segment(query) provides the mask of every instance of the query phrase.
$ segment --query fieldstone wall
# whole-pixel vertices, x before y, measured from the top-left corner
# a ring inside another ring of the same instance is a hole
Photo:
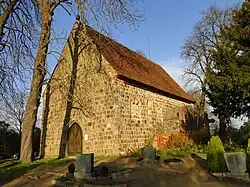
[[[126,81],[117,78],[116,72],[100,54],[96,47],[90,45],[80,54],[77,66],[76,79],[72,101],[72,106],[69,124],[65,124],[66,115],[66,107],[69,96],[69,86],[72,75],[72,65],[74,60],[71,57],[70,45],[66,45],[64,49],[59,63],[52,77],[50,85],[49,95],[44,94],[45,100],[44,102],[48,110],[43,113],[43,136],[44,140],[41,146],[45,147],[45,157],[54,157],[58,156],[62,133],[62,129],[64,124],[70,127],[74,122],[79,124],[82,129],[83,153],[93,152],[97,155],[114,155],[134,149],[142,147],[148,142],[153,142],[153,135],[157,134],[179,132],[180,128],[179,109],[188,103],[186,103],[144,89],[139,86],[135,86]]]
[[[121,151],[127,151],[145,146],[145,144],[153,144],[153,139],[155,135],[160,134],[173,133],[180,132],[181,128],[181,121],[179,113],[180,109],[187,104],[181,101],[176,100],[141,88],[133,85],[127,82],[122,80],[118,80],[119,94],[119,113],[120,117],[119,138],[119,146]]]

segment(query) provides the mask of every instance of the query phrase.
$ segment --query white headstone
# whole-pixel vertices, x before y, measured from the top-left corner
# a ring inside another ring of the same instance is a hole
[[[246,172],[247,168],[246,167],[246,157],[245,153],[241,152],[237,152],[233,153],[224,153],[224,156],[228,170],[233,173],[242,173]]]

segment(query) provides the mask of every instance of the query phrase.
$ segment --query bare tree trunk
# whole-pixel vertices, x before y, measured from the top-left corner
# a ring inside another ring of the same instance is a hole
[[[219,123],[220,121],[219,126],[219,136],[222,142],[224,142],[228,140],[228,135],[226,129],[226,118],[223,116],[219,116]]]
[[[39,45],[37,53],[34,64],[33,76],[30,93],[29,95],[23,122],[23,128],[21,146],[21,151],[20,160],[23,162],[32,162],[32,151],[33,131],[35,126],[37,114],[38,106],[39,108],[42,86],[46,72],[45,65],[46,67],[46,60],[51,32],[51,27],[52,17],[50,7],[50,0],[42,0],[40,3],[42,22],[42,26],[40,36]]]
[[[15,5],[17,4],[18,0],[12,0],[9,4],[9,5],[6,9],[0,16],[0,42],[4,34],[4,31],[3,31],[8,19],[10,15],[14,10]]]
[[[199,116],[203,116],[204,114],[205,108],[205,104],[206,90],[206,81],[205,79],[202,85],[201,94],[200,103],[200,107]]]
[[[21,146],[21,142],[22,138],[21,139],[22,135],[22,122],[20,123],[19,134],[19,143],[20,145],[19,150],[18,159],[20,159]]]

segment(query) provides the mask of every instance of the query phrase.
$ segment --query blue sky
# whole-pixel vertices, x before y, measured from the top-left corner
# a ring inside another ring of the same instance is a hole
[[[113,29],[111,32],[112,37],[122,44],[133,50],[140,50],[144,52],[146,56],[155,62],[163,66],[168,73],[180,84],[183,86],[184,82],[180,79],[183,73],[183,69],[185,66],[185,62],[180,59],[180,48],[184,43],[186,38],[191,32],[194,25],[200,18],[200,14],[210,6],[215,4],[221,8],[225,8],[242,2],[242,0],[156,0],[144,0],[144,3],[139,4],[138,8],[145,16],[145,21],[140,24],[140,25],[136,32],[127,25],[120,25],[119,30]],[[55,16],[55,20],[54,24],[56,33],[62,33],[64,37],[69,33],[75,20],[75,16],[70,16],[62,9],[57,9]],[[53,58],[49,58],[50,64],[50,69],[52,69],[56,62]],[[62,41],[60,45],[57,46],[57,51],[61,51],[64,42]],[[150,49],[150,56],[149,53],[149,47]]]

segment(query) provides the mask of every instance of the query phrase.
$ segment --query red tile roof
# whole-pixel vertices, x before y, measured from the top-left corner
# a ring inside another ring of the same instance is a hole
[[[189,102],[194,103],[193,98],[182,89],[169,75],[161,66],[155,63],[141,55],[131,50],[117,42],[101,34],[90,27],[87,27],[87,35],[96,45],[103,55],[116,71],[117,71],[118,75],[128,78],[146,85],[150,86],[174,96],[181,98]]]

